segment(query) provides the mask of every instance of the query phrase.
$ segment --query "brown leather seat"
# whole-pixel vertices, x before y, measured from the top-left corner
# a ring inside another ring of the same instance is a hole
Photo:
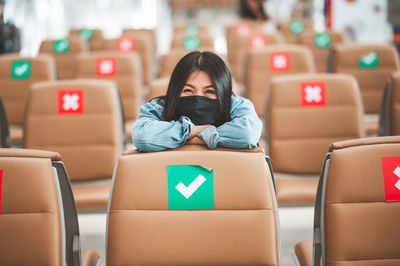
[[[364,137],[364,131],[362,125],[362,104],[359,89],[356,81],[352,76],[343,74],[299,74],[274,77],[270,82],[270,93],[267,104],[268,109],[265,121],[265,126],[267,133],[269,156],[274,159],[274,172],[304,175],[310,175],[315,177],[305,179],[288,177],[276,178],[277,199],[279,204],[313,204],[314,202],[318,179],[316,178],[321,168],[324,156],[329,147],[330,143],[341,140]]]
[[[80,38],[88,42],[90,50],[95,51],[102,50],[104,39],[102,31],[99,29],[92,29],[82,28],[80,29],[71,29],[69,33],[69,38]]]
[[[382,136],[396,135],[400,135],[400,100],[400,71],[392,74],[388,81],[384,94],[382,101],[380,112],[379,129],[379,135]]]
[[[28,148],[54,150],[60,153],[67,168],[73,187],[76,202],[78,209],[91,209],[106,208],[108,199],[110,179],[112,175],[114,166],[123,148],[123,129],[118,92],[114,83],[110,81],[82,80],[64,80],[66,81],[36,83],[31,88],[27,104],[27,114],[25,124],[26,133],[24,137],[24,147]]]
[[[333,46],[328,67],[330,72],[341,73],[347,73],[355,76],[359,84],[363,100],[364,110],[365,114],[378,114],[386,82],[389,77],[392,73],[400,70],[398,55],[394,46],[388,45],[375,45],[343,44]],[[370,135],[376,135],[378,131],[378,116],[376,119],[365,123],[371,123],[374,125],[368,125],[365,127],[371,129],[367,133]]]
[[[301,42],[301,36],[304,34],[309,34],[314,32],[313,25],[313,21],[311,20],[298,19],[294,19],[287,23],[282,23],[278,25],[279,29],[278,33],[279,32],[282,33],[287,43],[300,44]]]
[[[0,56],[0,92],[2,96],[8,119],[10,126],[10,138],[13,143],[21,143],[23,134],[23,128],[26,100],[29,88],[33,83],[41,81],[50,81],[55,79],[56,75],[56,70],[54,60],[50,55],[40,55],[34,58],[28,57],[22,57],[13,53],[12,55],[4,55]]]
[[[344,35],[340,32],[336,32],[330,31],[317,33],[308,31],[300,35],[300,44],[305,45],[310,48],[313,54],[316,66],[317,72],[327,72],[327,66],[329,53],[330,49],[333,45],[340,44],[344,43]]]
[[[134,52],[128,54],[119,52],[109,51],[103,51],[101,52],[92,53],[89,55],[81,55],[78,59],[78,68],[76,78],[86,78],[111,79],[117,83],[119,92],[120,93],[126,126],[130,130],[125,132],[126,137],[130,140],[132,135],[131,132],[134,120],[136,119],[143,100],[143,81],[142,68],[140,62],[140,58],[138,54]],[[100,69],[103,63],[107,63],[105,69],[110,71],[101,72]]]
[[[167,91],[170,79],[169,77],[163,77],[165,78],[160,78],[153,81],[150,85],[148,97],[147,99],[148,101],[157,97],[164,96],[165,96]]]
[[[0,148],[8,148],[11,146],[9,132],[9,128],[7,116],[4,106],[3,101],[1,95],[0,96]]]
[[[173,36],[173,39],[171,45],[171,49],[185,49],[188,51],[202,49],[214,49],[214,39],[211,34],[205,33],[193,36],[189,35],[181,34],[177,34]],[[193,43],[196,43],[197,45],[192,46]]]
[[[155,75],[154,63],[153,56],[151,48],[151,40],[149,36],[143,34],[134,37],[130,35],[123,35],[119,38],[115,39],[109,39],[105,40],[103,46],[103,50],[108,50],[117,51],[125,53],[137,52],[139,54],[141,62],[143,73],[143,80],[147,86],[149,85],[153,79]],[[131,48],[127,48],[124,44],[126,43],[130,43],[132,44]]]
[[[232,150],[221,148],[210,150],[202,145],[188,145],[175,150],[149,153],[127,152],[119,160],[113,183],[112,196],[108,213],[107,252],[107,265],[223,265],[280,265],[276,209],[270,168],[266,163],[263,150],[259,148],[247,150]]]
[[[298,245],[296,253],[309,261],[313,261],[314,266],[325,265],[329,266],[344,265],[380,265],[391,266],[400,265],[400,257],[398,241],[400,237],[400,229],[397,222],[400,218],[400,196],[399,189],[395,186],[399,179],[397,171],[400,165],[400,136],[394,137],[380,137],[359,139],[333,143],[326,158],[319,183],[314,218],[314,231],[313,242],[308,241]],[[394,193],[392,197],[388,195],[389,189]]]
[[[62,39],[60,40],[46,40],[42,42],[39,50],[39,54],[49,54],[53,56],[55,60],[57,69],[57,79],[70,79],[74,77],[76,72],[77,64],[77,56],[82,53],[87,51],[87,45],[84,40],[80,39]]]
[[[247,63],[245,67],[246,70],[244,83],[246,88],[248,98],[253,102],[257,114],[262,118],[264,114],[266,98],[268,94],[268,85],[270,80],[273,76],[300,73],[310,73],[315,72],[315,67],[313,57],[311,51],[307,47],[296,45],[271,45],[267,47],[249,51]]]
[[[137,29],[125,28],[127,29],[123,29],[122,34],[123,36],[127,35],[129,36],[136,37],[145,35],[148,36],[151,42],[151,54],[155,56],[154,57],[153,59],[156,60],[156,56],[158,51],[158,45],[156,31],[155,29],[147,29],[143,28]]]
[[[239,34],[234,36],[232,40],[235,52],[232,56],[232,62],[235,62],[232,65],[233,75],[237,83],[241,83],[243,80],[244,68],[247,55],[248,51],[250,50],[262,48],[268,46],[266,45],[284,43],[284,39],[280,33],[272,34],[267,34],[260,31],[252,31],[251,33],[242,35]]]
[[[178,35],[183,34],[188,35],[209,34],[208,26],[203,24],[193,23],[180,23],[174,25],[174,35]]]
[[[93,259],[86,263],[81,263],[80,245],[78,219],[70,186],[61,158],[58,153],[35,150],[15,149],[0,149],[0,236],[0,265],[41,265],[45,266],[68,265],[78,266],[83,265],[96,265],[99,255],[94,250],[88,250],[92,255]]]

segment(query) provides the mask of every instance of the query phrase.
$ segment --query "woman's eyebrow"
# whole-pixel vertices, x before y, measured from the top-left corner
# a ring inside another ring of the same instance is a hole
[[[191,88],[195,89],[195,86],[194,86],[190,84],[185,83],[184,86],[187,86]]]
[[[209,85],[204,87],[202,88],[204,89],[211,88],[215,88],[214,87],[213,85]]]

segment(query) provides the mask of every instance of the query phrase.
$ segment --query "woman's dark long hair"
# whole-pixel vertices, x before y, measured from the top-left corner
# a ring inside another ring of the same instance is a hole
[[[164,121],[171,121],[175,116],[177,101],[181,94],[182,90],[188,79],[189,75],[195,71],[203,71],[208,74],[212,82],[212,84],[216,93],[219,104],[219,111],[218,109],[215,125],[218,126],[231,120],[230,113],[231,106],[232,84],[230,71],[224,61],[217,55],[211,52],[201,52],[195,51],[184,56],[177,64],[172,74],[168,87],[164,105],[163,118]]]

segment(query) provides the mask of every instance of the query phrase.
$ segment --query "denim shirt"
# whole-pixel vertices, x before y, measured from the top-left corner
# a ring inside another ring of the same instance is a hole
[[[178,121],[162,121],[164,99],[157,98],[141,106],[138,117],[133,126],[133,131],[132,135],[134,144],[139,151],[150,152],[176,148],[185,144],[192,130],[195,126],[188,117],[182,115]],[[252,102],[240,96],[231,96],[231,121],[225,123],[219,127],[211,126],[200,132],[197,136],[203,140],[209,149],[213,149],[219,146],[231,148],[248,148],[255,147],[260,139],[262,128],[262,123],[256,113]]]

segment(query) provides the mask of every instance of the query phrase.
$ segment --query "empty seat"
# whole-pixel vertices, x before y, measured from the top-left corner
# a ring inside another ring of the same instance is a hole
[[[364,136],[362,124],[362,104],[359,89],[356,81],[352,76],[343,74],[300,74],[275,77],[270,82],[270,93],[268,98],[265,128],[267,133],[269,157],[273,158],[275,172],[285,175],[277,175],[276,182],[278,204],[313,204],[318,180],[317,176],[322,166],[324,156],[332,142],[348,139],[359,138]]]
[[[259,148],[244,150],[232,150],[221,148],[210,150],[201,145],[188,145],[175,150],[150,153],[128,152],[120,158],[114,178],[111,202],[108,212],[107,251],[107,265],[224,265],[280,265],[279,237],[277,221],[277,209],[275,203],[271,169],[266,162],[264,152]]]
[[[8,148],[11,146],[9,133],[9,129],[7,115],[4,106],[3,101],[1,95],[0,97],[0,148]]]
[[[0,92],[2,96],[8,119],[10,131],[10,138],[13,143],[21,143],[23,136],[23,130],[22,126],[24,121],[24,116],[26,100],[30,85],[39,81],[49,81],[54,80],[56,76],[56,72],[54,60],[50,55],[40,55],[34,58],[28,57],[24,57],[14,54],[12,55],[4,55],[0,56]]]
[[[88,42],[90,50],[95,51],[102,50],[102,47],[104,39],[102,31],[99,29],[93,29],[84,28],[80,29],[71,29],[69,33],[69,38],[80,38]]]
[[[155,57],[152,59],[156,60],[156,56],[158,52],[158,45],[156,31],[155,29],[148,29],[142,28],[138,29],[134,29],[126,28],[128,29],[123,29],[122,34],[123,36],[127,35],[128,36],[136,37],[140,37],[144,35],[149,37],[149,38],[151,42],[151,54]]]
[[[99,257],[96,251],[86,249],[81,256],[86,258],[86,254],[91,254],[92,259],[83,264],[81,258],[78,220],[73,197],[67,175],[59,154],[45,151],[17,149],[0,149],[0,244],[0,265],[41,265],[45,266],[66,265],[78,266],[83,265],[96,265]]]
[[[233,75],[237,83],[241,83],[243,80],[244,68],[247,55],[249,50],[257,49],[266,47],[267,45],[274,44],[283,43],[284,41],[282,35],[278,34],[268,34],[260,32],[254,32],[254,31],[250,33],[242,35],[238,34],[239,35],[234,36],[232,40],[235,52],[232,56],[232,69]]]
[[[185,49],[189,51],[203,49],[214,49],[214,38],[209,34],[201,34],[192,36],[192,35],[179,34],[173,36],[172,44],[171,45],[171,49]]]
[[[123,140],[121,110],[118,92],[115,84],[110,81],[82,80],[64,80],[66,81],[36,83],[31,88],[27,104],[27,114],[25,124],[26,133],[24,139],[24,148],[52,150],[61,154],[68,171],[71,182],[72,181],[75,198],[78,209],[89,209],[106,208],[107,204],[110,186],[110,179],[112,175],[114,166],[123,148]]]
[[[327,156],[321,174],[318,190],[314,216],[314,232],[313,241],[304,241],[296,244],[296,251],[303,265],[325,265],[329,266],[344,265],[380,265],[391,266],[400,265],[400,252],[398,242],[400,235],[400,229],[397,222],[400,218],[400,195],[398,187],[400,172],[400,137],[381,137],[379,138],[367,138],[333,143]]]
[[[333,45],[340,44],[344,43],[344,35],[340,32],[326,31],[328,32],[313,33],[315,32],[307,32],[301,35],[300,36],[300,43],[310,48],[314,56],[316,67],[317,72],[326,72],[327,68],[328,58],[330,49]]]
[[[59,40],[46,40],[42,42],[39,50],[39,54],[49,54],[53,56],[55,60],[57,69],[57,79],[70,79],[74,77],[76,72],[77,64],[77,56],[83,52],[87,51],[87,46],[84,40],[80,39],[61,39]]]
[[[265,108],[265,103],[268,92],[268,85],[270,80],[273,76],[300,73],[310,73],[315,72],[315,67],[313,57],[309,48],[297,45],[272,45],[267,47],[249,51],[245,69],[245,78],[244,83],[246,88],[247,96],[253,103],[258,116],[263,117]]]
[[[388,81],[384,94],[382,101],[380,112],[379,129],[379,135],[382,136],[396,135],[400,135],[400,71],[392,74]]]
[[[119,38],[115,39],[108,39],[104,41],[103,48],[105,50],[109,50],[118,51],[123,53],[127,53],[136,52],[139,54],[143,72],[143,80],[147,86],[150,84],[155,75],[155,71],[152,57],[154,56],[150,48],[150,39],[146,36],[137,36],[139,37],[126,36],[124,35]]]
[[[287,43],[300,44],[301,42],[301,36],[304,34],[314,33],[313,24],[312,20],[294,19],[287,23],[283,23],[279,25],[279,30],[283,35]]]
[[[118,87],[121,98],[124,113],[126,128],[130,130],[126,132],[126,137],[130,139],[133,123],[137,116],[143,100],[143,78],[139,54],[133,52],[128,54],[124,53],[108,51],[93,53],[89,55],[81,55],[78,59],[78,63],[77,78],[86,78],[111,79],[116,82]]]
[[[154,80],[152,83],[151,82],[149,89],[149,93],[147,99],[149,101],[154,98],[166,95],[170,79],[170,77],[165,77]]]

